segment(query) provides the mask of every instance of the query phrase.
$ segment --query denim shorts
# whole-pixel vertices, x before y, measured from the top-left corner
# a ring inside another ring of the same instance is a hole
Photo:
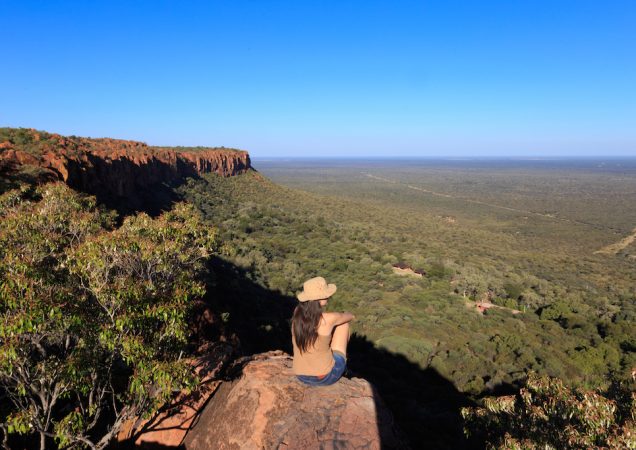
[[[333,368],[327,375],[321,378],[309,375],[298,375],[296,376],[302,383],[313,386],[324,386],[333,384],[339,380],[345,371],[346,365],[346,358],[344,354],[339,351],[333,351],[333,357],[335,361]]]

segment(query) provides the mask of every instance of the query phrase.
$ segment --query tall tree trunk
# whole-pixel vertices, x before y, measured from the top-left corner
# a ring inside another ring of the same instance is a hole
[[[46,437],[44,432],[42,431],[40,431],[40,450],[46,450]]]
[[[11,450],[8,444],[8,432],[6,427],[5,424],[0,424],[0,428],[2,431],[2,448],[5,450]]]

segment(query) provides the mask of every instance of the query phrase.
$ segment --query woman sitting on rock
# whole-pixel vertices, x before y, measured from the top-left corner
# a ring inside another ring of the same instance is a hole
[[[293,371],[301,382],[311,385],[323,386],[332,384],[339,380],[346,368],[346,352],[349,339],[349,322],[356,317],[350,313],[323,312],[323,308],[337,289],[335,284],[327,284],[324,278],[317,277],[304,282],[303,290],[297,297],[300,302],[294,311],[292,319]]]

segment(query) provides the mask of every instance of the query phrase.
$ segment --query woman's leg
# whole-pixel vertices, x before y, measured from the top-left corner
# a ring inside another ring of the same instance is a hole
[[[336,350],[342,352],[346,357],[347,351],[347,346],[349,339],[349,332],[350,328],[348,322],[339,325],[335,327],[333,333],[331,343],[331,349]]]

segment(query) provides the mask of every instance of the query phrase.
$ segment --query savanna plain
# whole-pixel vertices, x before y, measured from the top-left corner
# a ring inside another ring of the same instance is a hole
[[[434,435],[446,442],[461,429],[456,409],[486,395],[511,393],[523,385],[530,372],[556,377],[572,387],[607,390],[617,380],[629,381],[636,363],[635,301],[636,289],[636,160],[395,160],[255,159],[256,172],[225,179],[211,175],[179,187],[182,196],[196,204],[209,221],[219,227],[223,240],[234,246],[229,259],[258,285],[291,298],[307,276],[322,275],[339,287],[328,309],[352,311],[357,317],[352,331],[390,355],[400,355],[403,359],[365,357],[364,348],[351,348],[351,365],[380,386],[381,393],[413,441],[435,443]],[[261,343],[277,330],[266,308],[261,310]],[[286,336],[279,336],[280,347],[286,348]]]

